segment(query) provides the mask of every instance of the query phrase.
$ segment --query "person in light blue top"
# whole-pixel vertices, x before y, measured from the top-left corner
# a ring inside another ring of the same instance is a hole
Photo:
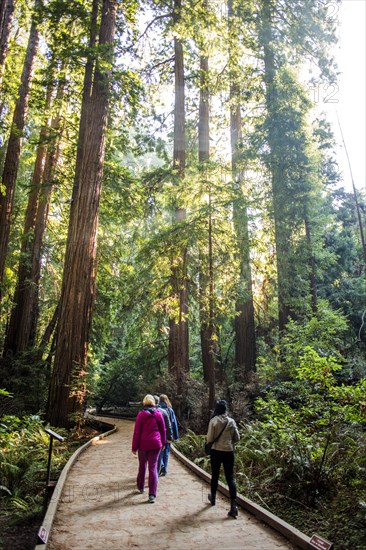
[[[167,412],[170,420],[172,437],[172,441],[179,439],[178,425],[175,414],[169,399],[166,394],[161,394],[159,400],[159,407]],[[159,457],[158,468],[159,475],[166,476],[168,472],[168,465],[170,450],[170,442],[167,442],[164,449],[163,448],[161,452]]]

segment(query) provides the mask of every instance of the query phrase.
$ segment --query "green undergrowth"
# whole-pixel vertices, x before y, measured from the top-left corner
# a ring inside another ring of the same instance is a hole
[[[49,445],[49,436],[44,430],[44,425],[38,416],[28,416],[20,417],[9,415],[3,415],[0,419],[0,548],[19,549],[33,548],[37,531],[43,517],[46,485]],[[63,442],[54,440],[53,445],[51,475],[51,480],[56,481],[68,459],[75,450],[88,439],[96,434],[95,430],[79,426],[78,430],[71,432],[57,428],[57,433],[65,438]],[[30,531],[29,525],[34,525]]]
[[[353,459],[347,462],[341,461],[336,478],[331,480],[331,476],[318,488],[315,500],[309,487],[309,478],[312,466],[304,456],[302,465],[300,457],[290,457],[287,445],[280,447],[273,439],[261,422],[254,422],[250,424],[240,426],[241,439],[235,450],[236,478],[239,493],[268,510],[310,536],[316,533],[333,542],[337,550],[360,550],[365,548],[364,537],[366,526],[366,491],[365,480],[366,453],[365,441],[359,440],[359,449],[353,448]],[[203,469],[210,473],[210,459],[203,453],[204,436],[189,432],[174,444],[178,450]],[[221,470],[221,482],[226,482]]]

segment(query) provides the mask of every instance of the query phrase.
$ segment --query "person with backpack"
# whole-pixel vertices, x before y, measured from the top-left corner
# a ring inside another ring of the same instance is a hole
[[[147,464],[149,471],[148,480],[149,494],[148,501],[153,504],[156,498],[158,481],[157,465],[160,452],[166,443],[166,430],[163,416],[159,410],[155,406],[155,401],[153,395],[147,394],[143,400],[143,409],[137,414],[132,441],[132,451],[134,454],[138,453],[139,467],[137,477],[137,487],[140,493],[144,493]]]
[[[168,415],[170,420],[171,430],[171,442],[179,439],[178,425],[175,414],[169,399],[166,394],[161,394],[159,400],[158,406],[164,411],[166,411]],[[168,472],[168,465],[171,443],[169,440],[160,454],[158,468],[159,475],[166,476]]]
[[[230,494],[231,506],[228,515],[236,519],[238,512],[236,500],[237,492],[234,476],[234,443],[240,440],[240,436],[235,421],[227,413],[227,402],[224,400],[219,400],[216,404],[213,414],[209,423],[208,430],[206,438],[208,443],[212,443],[210,453],[212,477],[211,478],[211,492],[207,497],[213,507],[216,503],[216,495],[221,465],[223,465],[226,481],[228,485]]]

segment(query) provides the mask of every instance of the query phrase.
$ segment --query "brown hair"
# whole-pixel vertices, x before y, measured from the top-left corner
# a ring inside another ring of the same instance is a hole
[[[160,397],[160,402],[165,402],[168,407],[172,408],[172,405],[169,399],[166,394],[161,394]]]

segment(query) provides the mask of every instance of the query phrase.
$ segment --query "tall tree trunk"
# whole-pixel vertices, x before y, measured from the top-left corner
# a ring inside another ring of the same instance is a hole
[[[30,327],[29,334],[30,336],[29,345],[33,346],[35,343],[39,314],[39,296],[41,275],[43,242],[47,224],[51,200],[52,193],[56,183],[55,179],[56,171],[60,156],[60,145],[62,132],[61,121],[61,112],[51,119],[51,129],[52,139],[48,146],[38,204],[34,234],[35,234],[31,256],[32,260],[32,269],[31,278],[33,289],[28,284],[28,295],[27,297],[29,302],[28,309],[32,314],[30,317]],[[61,81],[56,100],[61,106],[64,92],[64,83]]]
[[[205,382],[208,384],[209,392],[209,409],[213,409],[215,404],[215,382],[217,349],[217,340],[214,322],[214,283],[212,237],[212,205],[211,186],[208,180],[208,169],[207,164],[209,160],[210,153],[209,148],[209,90],[208,86],[209,66],[208,56],[202,55],[200,58],[200,92],[199,115],[198,133],[199,153],[199,164],[201,177],[207,188],[209,199],[208,222],[208,248],[204,247],[200,254],[201,259],[200,266],[200,322],[201,326],[200,330],[203,370]]]
[[[82,100],[79,127],[76,162],[71,205],[71,212],[70,217],[72,216],[72,212],[74,207],[79,185],[79,181],[82,164],[83,154],[83,145],[85,141],[85,136],[87,125],[87,120],[90,109],[90,105],[92,89],[94,62],[94,55],[92,52],[96,45],[98,32],[97,23],[100,0],[93,0],[91,18],[89,42],[89,51],[85,68]]]
[[[85,132],[82,156],[83,160],[80,172],[77,192],[74,198],[75,203],[72,212],[66,250],[63,280],[61,293],[55,357],[51,381],[47,417],[53,426],[69,426],[74,422],[70,415],[82,411],[86,388],[85,383],[89,338],[95,294],[97,230],[105,148],[105,137],[107,125],[110,71],[105,68],[112,61],[114,32],[118,0],[103,0],[99,39],[99,59],[96,64]]]
[[[50,116],[42,127],[40,133],[39,142],[27,206],[24,225],[18,274],[17,283],[14,295],[14,305],[5,338],[3,356],[11,354],[13,355],[28,348],[32,340],[31,335],[31,320],[33,309],[29,299],[29,294],[34,294],[34,278],[32,273],[33,269],[32,249],[34,245],[37,209],[45,162],[47,147],[47,141],[49,132]],[[49,113],[51,105],[53,90],[53,85],[49,85],[46,95],[46,101],[45,112]]]
[[[264,55],[264,65],[265,69],[264,80],[266,88],[266,100],[267,116],[269,120],[268,137],[271,161],[270,165],[272,184],[273,208],[276,254],[279,331],[283,331],[291,315],[291,309],[289,305],[288,286],[286,282],[289,276],[288,259],[288,252],[290,241],[290,237],[288,233],[288,222],[282,213],[282,202],[288,200],[281,188],[282,179],[286,168],[280,147],[278,146],[274,123],[276,119],[276,103],[275,82],[276,70],[273,46],[272,15],[274,7],[273,0],[262,0],[262,40]]]
[[[176,404],[177,414],[181,419],[185,390],[185,381],[189,368],[188,335],[188,290],[186,268],[187,250],[181,248],[179,255],[180,260],[173,259],[171,278],[173,300],[178,304],[177,315],[170,318],[169,323],[168,369],[171,374],[175,377],[177,386]],[[176,183],[178,187],[184,178],[186,157],[185,144],[185,92],[183,46],[182,41],[175,36],[174,40],[175,62],[175,100],[174,125],[173,169],[175,173]],[[186,218],[186,210],[176,204],[173,223],[182,223]],[[174,14],[173,18],[175,23],[179,22],[181,18],[181,0],[174,0]]]
[[[248,383],[256,369],[256,344],[254,310],[252,286],[252,274],[251,269],[247,207],[243,193],[243,171],[240,166],[239,147],[242,137],[241,99],[240,86],[238,80],[240,70],[235,59],[231,52],[237,41],[235,30],[235,21],[233,11],[232,0],[229,0],[228,5],[230,41],[234,41],[230,49],[230,125],[232,174],[234,196],[233,211],[233,218],[234,228],[238,244],[240,269],[239,278],[239,295],[236,302],[235,333],[235,375],[237,380],[244,383]]]
[[[3,280],[6,259],[9,240],[11,217],[13,209],[14,195],[20,156],[22,138],[28,106],[29,93],[33,74],[34,63],[39,41],[39,32],[37,26],[37,12],[33,17],[24,64],[21,79],[21,83],[13,117],[13,121],[6,154],[2,178],[2,184],[5,189],[5,194],[0,193],[0,286]],[[35,7],[35,11],[41,2],[37,1]],[[0,302],[1,300],[1,286],[0,288]]]
[[[15,5],[14,0],[1,0],[0,9],[0,90],[1,88],[3,75],[9,40],[11,26]]]
[[[305,211],[304,221],[307,246],[309,262],[309,270],[310,268],[309,277],[309,281],[311,297],[311,302],[312,310],[315,315],[318,309],[317,284],[315,264],[315,259],[313,251],[313,246],[311,232],[310,221],[306,212]]]

